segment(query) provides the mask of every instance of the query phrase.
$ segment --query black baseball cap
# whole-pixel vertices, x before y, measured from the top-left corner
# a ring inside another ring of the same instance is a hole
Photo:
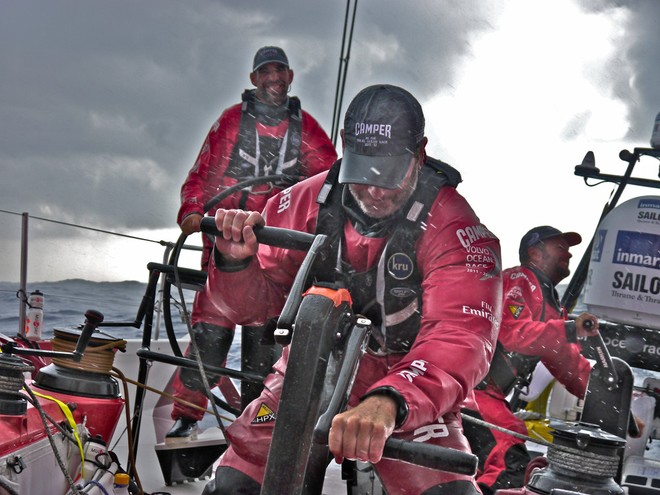
[[[527,249],[539,243],[544,240],[556,237],[562,237],[567,242],[569,246],[574,246],[581,243],[582,241],[580,234],[573,232],[562,232],[557,228],[549,226],[538,226],[528,231],[521,239],[519,250],[519,256],[521,263],[527,256]]]
[[[289,61],[283,49],[275,46],[266,46],[259,49],[254,56],[252,72],[254,72],[260,67],[268,63],[279,63],[289,67]]]
[[[359,92],[350,104],[345,114],[344,127],[344,147],[339,176],[339,183],[366,184],[390,189],[394,189],[401,184],[407,173],[412,156],[416,153],[424,137],[425,121],[421,105],[408,91],[393,85],[380,84],[368,87]]]

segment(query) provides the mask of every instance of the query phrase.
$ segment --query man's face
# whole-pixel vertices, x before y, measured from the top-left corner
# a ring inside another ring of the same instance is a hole
[[[410,163],[408,172],[400,186],[394,189],[390,189],[367,185],[357,184],[349,184],[349,190],[361,210],[370,217],[378,219],[385,218],[397,212],[407,201],[415,189],[417,182],[417,178],[419,167],[419,155],[412,158]]]
[[[284,65],[279,63],[268,63],[260,67],[249,75],[252,83],[256,88],[256,95],[259,100],[268,105],[277,106],[281,105],[286,101],[288,89],[293,79],[293,71],[288,68]]]
[[[572,256],[570,252],[568,243],[561,237],[556,237],[547,239],[538,245],[538,249],[533,249],[536,253],[532,258],[533,263],[552,280],[555,285],[565,278],[570,274],[569,261]]]

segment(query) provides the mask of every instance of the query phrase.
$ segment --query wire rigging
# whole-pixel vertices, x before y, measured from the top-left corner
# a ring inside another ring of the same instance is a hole
[[[346,42],[347,32],[347,28],[349,16],[351,0],[347,0],[345,17],[343,30],[336,89],[331,132],[331,138],[333,145],[337,146],[337,141],[341,119],[341,115],[343,98],[352,42],[357,6],[357,0],[354,1],[350,31],[348,39],[348,43]]]
[[[70,223],[31,215],[28,215],[30,218],[43,221],[67,226],[113,235],[138,240],[155,243],[163,245],[163,241],[159,241],[151,239],[105,230],[97,228]],[[0,208],[0,213],[4,213],[21,216],[22,214],[17,212],[1,209]]]

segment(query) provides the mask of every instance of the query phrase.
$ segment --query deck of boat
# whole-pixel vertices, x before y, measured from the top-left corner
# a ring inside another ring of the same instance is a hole
[[[171,427],[172,421],[169,417],[170,401],[152,392],[146,392],[135,465],[144,494],[197,495],[202,493],[204,487],[208,482],[208,478],[197,481],[167,484],[156,450],[164,448],[163,439],[165,433]],[[126,353],[118,353],[115,359],[114,366],[122,371],[125,376],[135,380],[138,374],[139,361],[136,356],[136,351],[142,346],[139,340],[128,340]],[[148,386],[158,390],[165,390],[175,368],[170,365],[154,362],[149,372]],[[340,467],[332,461],[327,472],[323,491],[324,495],[342,495],[346,493],[346,485],[341,479]],[[111,448],[118,455],[123,467],[127,468],[128,452],[128,437],[125,433],[125,419],[123,416],[117,428]],[[201,425],[208,428],[198,436],[198,441],[203,444],[222,442],[222,435],[213,418],[202,420]],[[154,342],[150,349],[155,352],[170,353],[169,345],[166,341]],[[129,385],[129,395],[131,408],[134,406],[135,386]],[[185,348],[184,342],[181,348]]]

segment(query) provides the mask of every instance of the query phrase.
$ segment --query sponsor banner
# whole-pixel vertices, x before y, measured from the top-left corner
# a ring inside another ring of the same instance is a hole
[[[610,355],[624,360],[631,366],[657,372],[660,372],[660,334],[654,330],[640,328],[621,325],[600,325],[599,329]],[[588,356],[590,358],[595,358],[595,356]]]
[[[607,320],[652,328],[660,328],[660,197],[648,196],[629,200],[617,207],[602,221],[596,234],[585,289],[584,299],[589,311]]]
[[[612,257],[612,263],[618,265],[627,265],[643,267],[647,268],[660,269],[660,235],[654,233],[650,233],[626,231],[618,231]]]

